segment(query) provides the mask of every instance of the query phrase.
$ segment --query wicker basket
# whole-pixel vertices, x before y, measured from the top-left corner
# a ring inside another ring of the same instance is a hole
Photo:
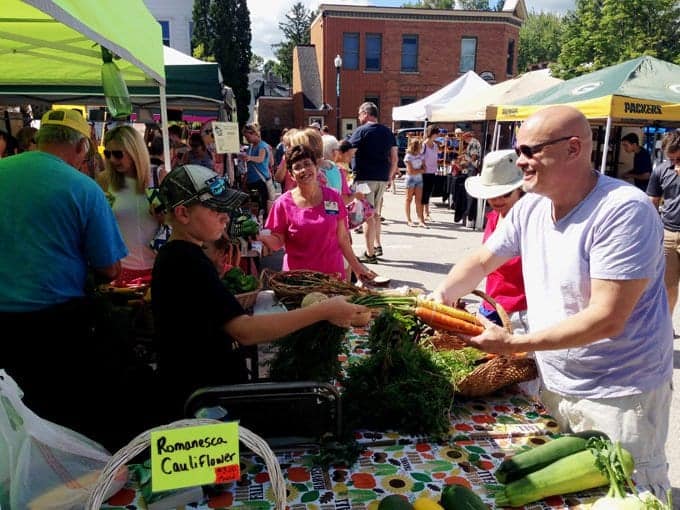
[[[375,292],[365,288],[358,287],[348,282],[340,280],[331,275],[307,270],[273,271],[269,269],[264,269],[261,274],[261,281],[266,288],[273,290],[280,301],[290,308],[298,308],[304,296],[311,292],[329,293],[329,288],[334,295],[358,296],[368,294],[375,294]]]
[[[457,384],[456,393],[468,397],[476,397],[488,395],[510,385],[530,380],[536,378],[538,374],[534,359],[525,356],[511,355],[500,355],[480,365]],[[507,331],[512,333],[512,326],[508,315],[501,305],[483,291],[475,290],[472,292],[486,301],[494,307]],[[447,339],[454,349],[455,347],[455,337]],[[466,346],[464,340],[458,339],[461,344],[458,348]],[[435,346],[442,348],[442,343],[436,342]]]
[[[127,445],[113,455],[103,470],[87,501],[85,510],[99,510],[104,501],[105,495],[109,490],[119,469],[131,459],[150,446],[150,433],[154,431],[209,424],[221,424],[221,421],[209,419],[187,419],[178,421],[143,432],[136,437]],[[267,467],[275,500],[276,510],[284,510],[286,503],[286,484],[279,464],[269,445],[259,436],[244,427],[239,426],[239,437],[242,443],[264,460]]]
[[[257,297],[262,288],[261,283],[256,290],[244,293],[237,294],[234,296],[244,310],[249,311],[253,308],[256,302]]]

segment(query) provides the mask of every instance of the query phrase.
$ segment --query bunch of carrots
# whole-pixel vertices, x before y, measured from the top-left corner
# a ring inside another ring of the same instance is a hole
[[[472,314],[463,310],[438,303],[434,301],[408,296],[367,295],[353,299],[352,302],[369,307],[381,307],[390,306],[413,314],[425,323],[435,329],[468,336],[475,336],[481,334],[484,328],[479,320]]]
[[[419,300],[415,309],[415,315],[425,323],[435,329],[470,336],[477,336],[483,332],[484,328],[480,321],[472,314],[463,310],[438,303],[434,301],[426,300]]]

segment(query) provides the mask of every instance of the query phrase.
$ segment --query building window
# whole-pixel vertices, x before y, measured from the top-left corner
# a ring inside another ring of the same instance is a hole
[[[515,41],[511,38],[508,43],[508,51],[506,63],[506,74],[510,76],[514,75],[514,63]]]
[[[461,74],[471,70],[474,71],[476,62],[476,55],[477,39],[474,37],[464,37],[461,41],[460,70]]]
[[[417,64],[418,56],[418,35],[408,34],[410,35],[402,35],[401,72],[417,72],[418,70]]]
[[[381,69],[382,34],[366,34],[366,54],[365,71],[380,71]]]
[[[349,70],[355,70],[359,69],[359,33],[343,33],[343,55],[342,59],[343,68]]]
[[[170,46],[170,30],[169,21],[162,21],[160,20],[158,21],[161,26],[162,30],[162,40],[164,45],[166,46]]]

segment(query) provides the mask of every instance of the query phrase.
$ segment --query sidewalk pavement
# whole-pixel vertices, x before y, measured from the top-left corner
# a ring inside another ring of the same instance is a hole
[[[405,286],[422,289],[427,292],[433,291],[456,262],[480,246],[482,242],[482,232],[472,230],[453,222],[453,212],[443,203],[441,198],[432,198],[430,208],[433,220],[429,229],[410,227],[406,224],[404,205],[405,197],[401,183],[397,181],[396,194],[389,190],[385,195],[383,214],[387,221],[382,225],[382,246],[384,255],[378,258],[378,265],[367,265],[381,276],[391,278],[390,289]],[[674,508],[680,509],[680,441],[677,436],[680,431],[680,397],[675,391],[672,399],[669,438],[666,449],[670,468],[671,483],[673,487]],[[674,340],[674,366],[673,385],[675,389],[680,388],[680,337]],[[365,250],[365,242],[363,234],[352,233],[354,253],[359,257]],[[677,307],[673,319],[675,331],[680,331],[680,307]],[[412,218],[416,219],[414,206],[412,204]],[[471,302],[480,300],[473,296],[469,296]]]

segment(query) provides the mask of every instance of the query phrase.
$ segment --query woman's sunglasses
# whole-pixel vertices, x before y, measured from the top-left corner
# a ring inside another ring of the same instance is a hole
[[[111,159],[109,158],[113,157],[120,160],[124,157],[124,151],[122,150],[104,150],[103,152],[106,159]]]
[[[579,138],[575,135],[571,135],[537,144],[532,146],[528,145],[524,145],[515,146],[514,149],[517,155],[518,156],[523,155],[527,158],[532,158],[534,154],[540,152],[547,146],[551,145],[574,138]]]

